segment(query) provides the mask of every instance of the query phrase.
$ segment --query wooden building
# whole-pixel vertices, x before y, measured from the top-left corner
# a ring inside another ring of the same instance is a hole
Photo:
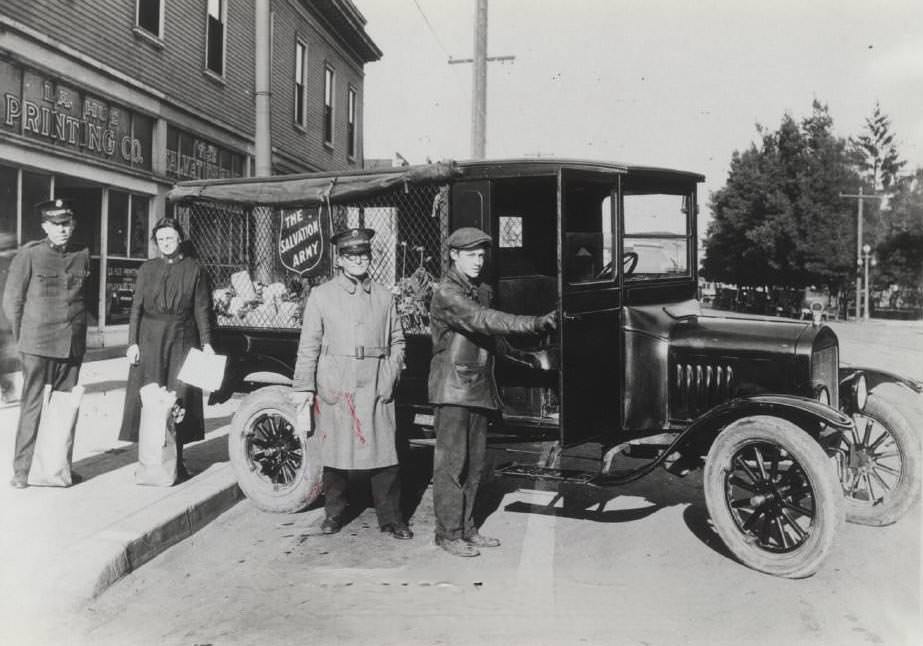
[[[91,2],[52,0],[0,0],[0,239],[19,244],[44,236],[32,205],[51,196],[70,198],[78,215],[77,238],[90,247],[93,265],[89,346],[124,344],[135,270],[154,250],[149,236],[152,223],[166,213],[165,194],[177,180],[253,175],[257,138],[254,113],[256,33],[253,0],[95,0]],[[380,59],[381,52],[365,31],[365,19],[350,0],[270,0],[271,20],[270,131],[272,174],[363,167],[362,123],[364,64]]]

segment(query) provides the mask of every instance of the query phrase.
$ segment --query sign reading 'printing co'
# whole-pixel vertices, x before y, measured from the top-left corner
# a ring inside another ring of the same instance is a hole
[[[281,211],[278,244],[278,251],[281,263],[288,269],[302,276],[314,276],[324,269],[324,258],[326,257],[329,244],[325,232],[324,220],[321,210],[315,207]]]

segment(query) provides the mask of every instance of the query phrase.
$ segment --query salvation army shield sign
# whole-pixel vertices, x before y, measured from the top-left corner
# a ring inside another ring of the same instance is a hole
[[[323,269],[323,261],[326,256],[329,243],[326,236],[320,209],[316,208],[301,208],[299,209],[288,209],[280,211],[280,221],[278,241],[278,252],[281,263],[288,269],[302,276],[313,276]]]

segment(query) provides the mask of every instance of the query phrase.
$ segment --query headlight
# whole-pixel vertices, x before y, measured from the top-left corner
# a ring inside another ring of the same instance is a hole
[[[830,406],[830,395],[828,390],[825,386],[821,385],[816,387],[815,394],[815,398],[821,403],[825,405]]]
[[[853,392],[854,404],[856,412],[860,412],[864,410],[868,399],[868,393],[867,382],[864,374],[859,374],[853,382]]]

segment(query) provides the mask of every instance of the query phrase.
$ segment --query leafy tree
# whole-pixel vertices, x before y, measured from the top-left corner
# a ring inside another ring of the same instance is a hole
[[[895,185],[900,171],[906,165],[906,161],[900,159],[891,129],[890,119],[881,112],[880,104],[876,102],[872,116],[865,119],[865,131],[857,137],[850,140],[851,149],[856,158],[856,163],[861,174],[871,182],[874,191],[885,191]]]
[[[855,225],[838,194],[854,188],[857,180],[846,141],[832,134],[833,121],[826,106],[814,100],[811,115],[798,123],[791,115],[785,114],[777,131],[770,131],[757,124],[761,140],[745,151],[733,153],[726,185],[711,196],[713,218],[706,233],[703,275],[710,279],[752,286],[800,287],[825,284],[837,291],[849,282],[854,271]]]
[[[877,288],[882,289],[895,285],[899,287],[920,289],[923,284],[923,169],[918,169],[914,175],[899,182],[891,196],[886,222],[879,241],[875,246],[878,263],[875,273],[875,284]]]

